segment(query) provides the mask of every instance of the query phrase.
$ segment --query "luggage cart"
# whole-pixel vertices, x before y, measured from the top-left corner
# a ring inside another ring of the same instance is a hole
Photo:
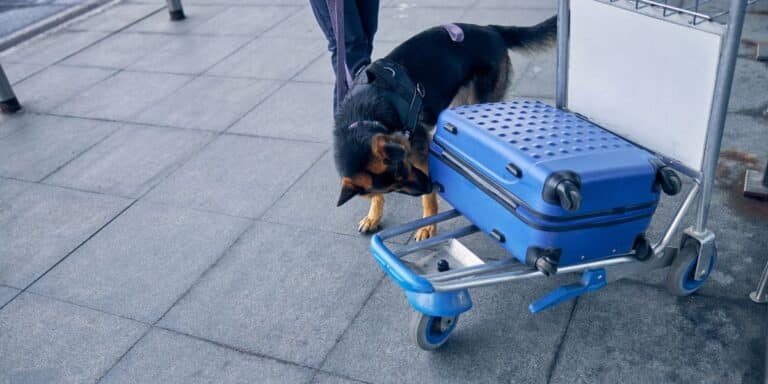
[[[717,9],[715,2],[691,0],[675,7],[664,1],[636,0],[560,0],[558,8],[557,79],[556,100],[558,108],[576,113],[655,154],[668,166],[690,179],[692,185],[660,239],[624,254],[616,254],[596,260],[561,266],[555,275],[581,274],[580,282],[560,287],[529,305],[529,310],[534,313],[583,294],[605,287],[607,283],[646,271],[669,267],[665,285],[673,295],[688,295],[699,289],[709,275],[716,259],[715,235],[706,225],[739,43],[747,5],[756,1],[732,0],[728,10]],[[371,248],[374,258],[386,272],[405,292],[407,300],[416,311],[410,325],[410,335],[422,349],[431,350],[440,347],[455,329],[459,316],[473,306],[467,289],[546,276],[541,270],[522,264],[514,256],[497,260],[484,260],[462,244],[459,239],[479,231],[478,226],[472,224],[393,250],[384,241],[424,226],[440,223],[463,215],[455,209],[379,232],[371,238]],[[672,244],[685,215],[694,203],[698,202],[694,224],[684,230],[679,242]]]

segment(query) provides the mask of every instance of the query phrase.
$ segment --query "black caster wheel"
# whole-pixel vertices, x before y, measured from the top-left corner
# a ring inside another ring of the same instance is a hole
[[[678,296],[687,296],[695,292],[701,287],[708,277],[715,263],[717,254],[716,249],[713,249],[713,253],[705,276],[700,280],[696,280],[694,276],[699,250],[698,244],[695,241],[689,240],[684,242],[682,246],[669,269],[666,279],[666,287],[671,294]]]
[[[537,259],[535,263],[535,267],[546,276],[550,276],[557,273],[557,263],[548,257],[544,256]]]
[[[651,257],[653,253],[650,243],[644,235],[641,235],[637,237],[633,246],[633,249],[635,253],[635,258],[641,261],[645,261]]]
[[[458,316],[446,317],[431,316],[416,311],[412,316],[409,331],[412,338],[421,349],[426,350],[434,350],[442,346],[448,339],[455,327],[458,320]]]

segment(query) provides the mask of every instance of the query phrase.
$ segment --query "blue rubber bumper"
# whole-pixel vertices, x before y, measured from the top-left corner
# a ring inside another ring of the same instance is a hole
[[[373,235],[371,241],[371,250],[375,259],[392,280],[396,282],[405,292],[409,303],[418,311],[431,316],[454,316],[467,311],[473,306],[467,289],[443,292],[436,292],[430,282],[407,267],[387,246],[383,241],[387,239],[409,231],[416,228],[452,218],[459,215],[454,211],[449,211],[427,218],[419,220]]]

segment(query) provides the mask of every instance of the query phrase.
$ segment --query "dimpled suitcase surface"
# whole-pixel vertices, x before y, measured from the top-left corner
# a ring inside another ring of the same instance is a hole
[[[512,101],[457,107],[442,112],[430,151],[430,175],[442,197],[482,230],[498,241],[520,261],[532,264],[542,255],[557,257],[561,266],[628,253],[646,230],[659,199],[658,170],[662,163],[651,153],[574,114],[560,110],[537,101]]]

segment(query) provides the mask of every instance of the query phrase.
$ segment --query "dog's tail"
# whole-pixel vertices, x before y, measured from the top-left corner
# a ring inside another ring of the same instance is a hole
[[[556,40],[557,32],[557,16],[554,16],[536,25],[525,27],[508,26],[490,25],[490,27],[496,30],[501,36],[506,43],[509,49],[524,49],[534,51],[552,46]]]

